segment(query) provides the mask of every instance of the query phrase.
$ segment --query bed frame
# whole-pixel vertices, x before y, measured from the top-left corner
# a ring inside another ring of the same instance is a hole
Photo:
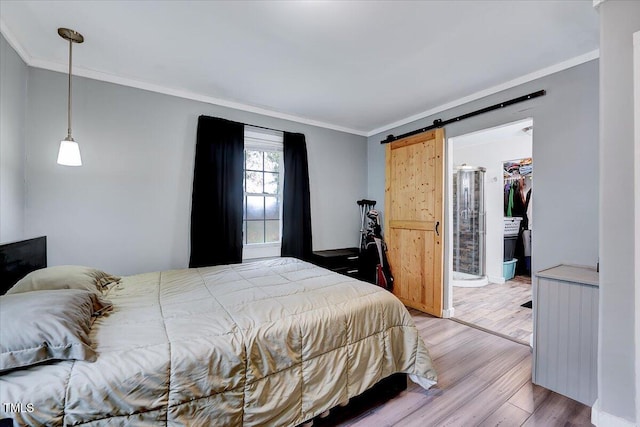
[[[326,413],[304,423],[300,426],[327,427],[355,420],[362,415],[372,410],[388,401],[407,389],[408,385],[407,380],[407,374],[403,373],[397,373],[381,380],[369,389],[357,396],[349,400],[347,406],[339,406],[332,409]]]
[[[3,244],[0,245],[0,295],[4,294],[19,280],[31,272],[35,270],[47,267],[47,259],[46,236],[15,242]]]

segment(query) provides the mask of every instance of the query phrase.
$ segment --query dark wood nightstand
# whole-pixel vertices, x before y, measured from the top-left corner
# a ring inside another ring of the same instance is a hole
[[[320,266],[351,277],[358,278],[359,274],[359,252],[358,248],[341,248],[343,249],[338,249],[315,251],[313,253],[313,258],[312,262]]]

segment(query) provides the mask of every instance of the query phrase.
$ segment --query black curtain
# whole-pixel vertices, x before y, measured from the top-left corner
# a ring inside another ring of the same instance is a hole
[[[198,122],[192,200],[191,225],[191,250],[189,268],[242,262],[243,184],[244,146],[244,124],[213,117],[200,116]]]
[[[284,166],[283,211],[282,241],[281,256],[290,256],[305,260],[311,259],[312,251],[312,237],[308,164],[305,138],[304,134],[284,132],[283,140]]]

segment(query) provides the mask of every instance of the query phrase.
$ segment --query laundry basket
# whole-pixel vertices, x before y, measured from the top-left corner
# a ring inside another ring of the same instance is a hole
[[[506,281],[510,280],[514,278],[516,268],[517,260],[518,259],[514,258],[512,260],[503,262],[503,276]]]
[[[518,236],[521,222],[523,217],[504,217],[504,236],[507,237]]]

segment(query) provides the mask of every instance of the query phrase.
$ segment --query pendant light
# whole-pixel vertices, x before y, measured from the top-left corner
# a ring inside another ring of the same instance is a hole
[[[71,124],[71,99],[72,93],[71,89],[72,65],[72,47],[73,43],[83,43],[84,37],[76,31],[65,28],[58,28],[58,32],[59,36],[69,41],[69,64],[68,87],[68,132],[66,138],[60,142],[60,146],[57,160],[57,164],[69,166],[80,166],[82,165],[79,147],[72,137]]]

